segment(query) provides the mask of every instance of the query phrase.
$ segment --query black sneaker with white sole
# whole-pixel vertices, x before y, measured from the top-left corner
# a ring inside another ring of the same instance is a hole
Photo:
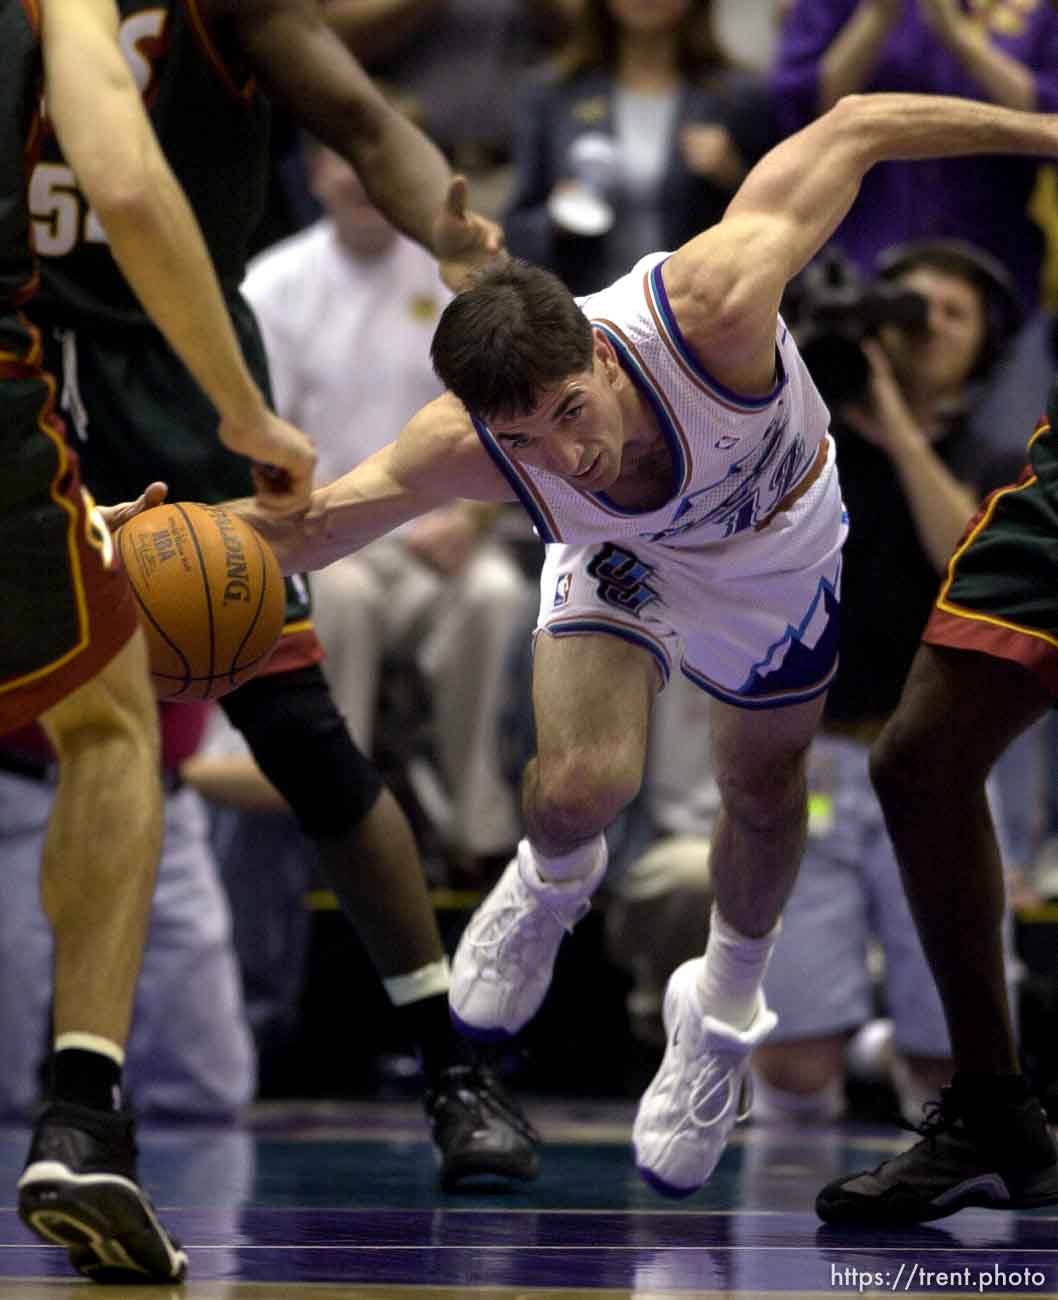
[[[923,1140],[873,1170],[835,1180],[823,1188],[816,1199],[816,1212],[827,1224],[894,1225],[924,1222],[945,1217],[967,1207],[1022,1209],[1058,1204],[1058,1150],[1039,1101],[1024,1088],[1024,1096],[990,1105],[979,1091],[962,1087],[958,1075],[951,1086],[941,1090],[941,1101],[926,1104],[923,1123],[911,1127]]]
[[[467,1182],[493,1179],[528,1181],[535,1179],[539,1170],[539,1137],[514,1100],[502,1087],[491,1070],[481,1064],[453,1066],[442,1072],[435,1086],[426,1091],[424,1104],[440,1159],[440,1182],[443,1190],[450,1191]]]
[[[181,1281],[187,1269],[187,1256],[176,1241],[169,1236],[137,1179],[133,1119],[125,1113],[109,1113],[65,1102],[50,1103],[37,1120],[24,1172],[18,1184],[18,1211],[24,1223],[41,1238],[67,1247],[71,1265],[84,1276],[100,1283],[171,1283]]]

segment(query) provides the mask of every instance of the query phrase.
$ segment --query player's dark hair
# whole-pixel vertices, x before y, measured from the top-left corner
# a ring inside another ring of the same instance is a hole
[[[443,311],[430,346],[434,369],[445,387],[459,398],[470,412],[482,418],[525,416],[535,408],[542,391],[591,366],[593,339],[591,326],[563,282],[551,272],[514,258],[480,272],[470,287],[457,294]]]

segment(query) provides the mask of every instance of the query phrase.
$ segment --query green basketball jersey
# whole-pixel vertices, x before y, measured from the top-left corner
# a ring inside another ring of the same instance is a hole
[[[13,309],[27,297],[33,285],[34,270],[27,199],[27,162],[35,142],[41,78],[38,19],[35,0],[0,0],[0,360],[24,357],[32,339]]]
[[[167,159],[189,199],[204,234],[218,277],[226,293],[234,293],[244,274],[248,243],[266,199],[268,175],[268,105],[239,63],[221,25],[206,28],[196,0],[119,0],[121,44]],[[90,323],[143,324],[147,319],[111,256],[102,227],[80,193],[51,131],[46,130],[31,185],[31,212],[44,285],[33,312],[43,321],[83,326]]]

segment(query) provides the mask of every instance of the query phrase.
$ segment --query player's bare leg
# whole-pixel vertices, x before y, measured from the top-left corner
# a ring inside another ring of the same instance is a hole
[[[157,707],[148,683],[145,646],[139,631],[98,676],[51,709],[42,721],[60,759],[60,781],[43,853],[42,901],[53,930],[55,953],[54,1025],[56,1033],[51,1102],[38,1120],[19,1190],[19,1211],[26,1224],[41,1237],[67,1246],[74,1268],[98,1282],[179,1281],[186,1269],[186,1255],[160,1224],[148,1198],[138,1184],[132,1119],[120,1107],[120,1071],[137,977],[148,926],[163,823]]]
[[[148,684],[143,636],[138,632],[96,679],[76,690],[41,719],[60,760],[60,777],[41,863],[43,905],[54,932],[55,954],[54,1021],[56,1036],[71,1032],[90,1033],[120,1045],[125,1042],[151,908],[163,823],[157,706]]]
[[[935,1112],[923,1118],[922,1141],[873,1170],[838,1179],[821,1189],[816,1212],[831,1223],[895,1223],[938,1219],[971,1205],[1008,1209],[1058,1204],[1058,1155],[1042,1108],[1019,1071],[1007,994],[1001,936],[1005,898],[1002,866],[985,794],[986,777],[1002,751],[1053,703],[1034,675],[1012,662],[979,653],[922,644],[916,656],[900,704],[872,751],[872,773],[900,864],[911,909],[945,1009],[956,1071]]]
[[[494,1074],[455,1033],[445,1006],[449,985],[448,964],[411,827],[390,790],[384,788],[364,818],[348,836],[318,839],[321,867],[419,1048],[427,1083],[424,1102],[440,1157],[440,1182],[447,1191],[480,1178],[534,1179],[539,1169],[538,1136]]]
[[[1002,866],[985,792],[987,774],[1008,744],[1051,706],[1051,697],[1031,674],[1011,662],[971,652],[922,645],[917,655],[899,708],[872,751],[872,773],[900,864],[911,908],[944,1005],[957,1067],[969,1071],[1009,1073],[1017,1069],[1000,930],[1005,906]]]
[[[779,916],[797,874],[807,828],[806,751],[822,714],[823,697],[774,710],[751,710],[712,701],[712,759],[722,804],[714,830],[710,861],[714,902],[705,955],[680,966],[670,979],[663,1006],[668,1044],[660,1068],[641,1100],[633,1132],[637,1163],[642,1176],[657,1190],[671,1196],[690,1195],[706,1181],[721,1156],[730,1130],[749,1110],[748,1075],[750,1053],[765,1040],[777,1021],[765,1005],[760,989],[777,931]]]
[[[562,938],[588,910],[590,896],[602,881],[606,865],[605,828],[639,790],[644,767],[650,710],[658,682],[658,669],[650,652],[611,635],[588,634],[557,638],[543,632],[537,637],[533,669],[533,700],[538,750],[524,774],[522,796],[528,837],[464,932],[454,959],[450,998],[454,1018],[472,1035],[485,1040],[506,1038],[519,1031],[536,1013],[549,987],[554,961]]]
[[[552,859],[568,855],[600,834],[639,793],[647,749],[650,712],[659,683],[659,671],[653,656],[644,649],[609,635],[582,635],[560,638],[543,632],[537,636],[533,667],[533,706],[536,734],[536,753],[526,766],[522,784],[522,805],[528,837],[538,853]]]
[[[433,908],[425,884],[412,829],[392,793],[385,788],[358,826],[347,836],[318,840],[321,867],[382,979],[444,962],[445,955]],[[349,862],[356,862],[356,872],[347,870]]]
[[[716,700],[712,701],[712,760],[722,802],[713,832],[710,861],[717,910],[728,924],[745,936],[760,937],[773,930],[796,877],[804,847],[807,825],[806,753],[822,715],[824,696],[784,708],[757,710],[733,707]]]

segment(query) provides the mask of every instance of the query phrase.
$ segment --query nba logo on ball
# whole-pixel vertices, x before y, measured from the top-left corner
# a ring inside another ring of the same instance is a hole
[[[264,540],[245,520],[221,507],[180,503],[163,505],[138,515],[118,531],[118,548],[135,597],[148,648],[151,678],[159,699],[218,698],[259,672],[267,661],[283,628],[285,606],[283,577],[276,558]]]

